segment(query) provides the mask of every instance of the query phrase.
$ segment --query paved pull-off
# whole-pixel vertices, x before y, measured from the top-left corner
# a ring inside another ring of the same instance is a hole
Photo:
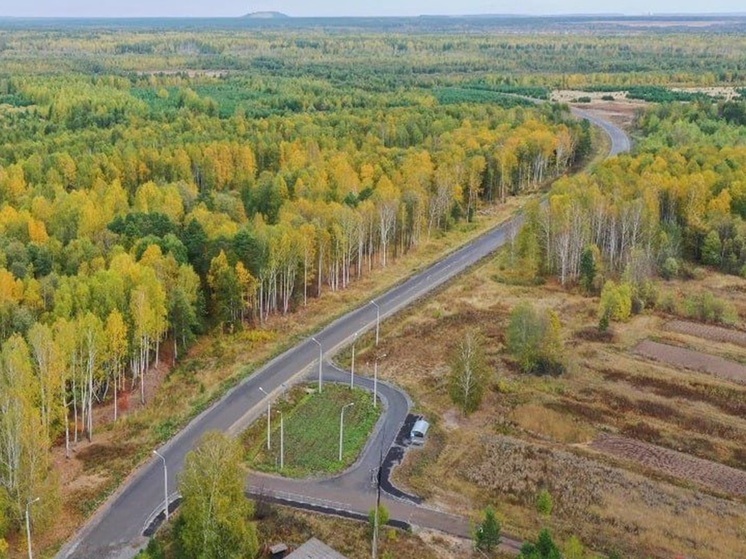
[[[318,362],[318,346],[309,338],[274,359],[232,390],[223,398],[197,417],[184,429],[159,450],[168,464],[169,494],[176,492],[180,472],[186,455],[204,433],[212,430],[235,431],[264,413],[266,403],[259,386],[272,394],[281,390],[282,384],[299,380],[310,366]],[[154,458],[133,475],[101,508],[79,533],[57,555],[58,559],[130,559],[145,544],[141,531],[154,512],[163,506],[163,474],[161,461]],[[440,286],[504,245],[512,221],[493,229],[392,289],[377,299],[382,319],[396,312]],[[356,332],[368,330],[376,324],[376,307],[367,303],[319,331],[315,337],[323,346],[325,355],[330,355],[340,347],[351,342]],[[392,517],[412,524],[468,535],[467,521],[424,508],[392,500],[390,506]],[[581,109],[573,109],[573,113],[603,128],[611,139],[610,156],[629,150],[630,142],[626,134],[612,123]],[[338,495],[336,482],[333,478],[323,488],[322,498],[332,500]],[[298,497],[306,497],[303,492],[308,485],[285,480],[274,481],[286,487],[298,488]],[[371,507],[368,494],[360,493],[358,498],[365,511]],[[352,487],[343,493],[350,496],[356,490]],[[395,432],[386,435],[394,439]]]

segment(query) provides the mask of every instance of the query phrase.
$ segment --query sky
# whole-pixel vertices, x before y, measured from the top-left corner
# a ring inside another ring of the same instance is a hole
[[[699,0],[624,0],[601,4],[598,0],[566,0],[559,2],[544,0],[499,0],[379,0],[373,2],[363,0],[141,0],[0,0],[0,16],[35,17],[227,17],[258,11],[279,11],[295,17],[324,16],[410,16],[426,14],[455,15],[495,13],[500,14],[519,14],[620,13],[631,15],[654,13],[746,12],[743,0],[714,0],[704,3]]]

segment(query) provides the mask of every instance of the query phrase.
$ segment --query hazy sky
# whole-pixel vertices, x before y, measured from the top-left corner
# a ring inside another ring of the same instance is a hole
[[[280,11],[293,16],[339,16],[449,14],[506,13],[537,14],[590,13],[623,13],[633,15],[646,13],[719,12],[745,11],[743,0],[713,0],[705,3],[700,0],[623,0],[602,4],[596,0],[567,0],[560,2],[541,0],[504,1],[476,0],[368,0],[194,0],[0,0],[0,16],[67,16],[71,17],[88,16],[132,17],[145,16],[235,16],[249,12],[271,10]]]

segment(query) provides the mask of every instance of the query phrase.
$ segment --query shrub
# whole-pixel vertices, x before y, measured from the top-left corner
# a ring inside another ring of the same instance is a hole
[[[551,495],[549,491],[543,488],[538,494],[536,500],[536,507],[538,512],[544,516],[550,517],[553,509],[553,500]]]
[[[140,551],[135,557],[135,559],[165,559],[165,553],[161,544],[157,539],[153,538],[149,540],[146,549]],[[2,554],[2,550],[0,547],[0,558],[4,559],[5,556]]]
[[[687,317],[701,321],[708,322],[713,322],[731,325],[738,321],[738,315],[734,307],[728,302],[722,299],[715,297],[709,290],[687,296],[683,304],[684,313]]]
[[[378,527],[385,526],[389,522],[390,518],[390,514],[388,509],[383,505],[379,505],[378,510]],[[375,514],[376,508],[371,508],[368,514],[368,516],[371,533],[372,534],[375,527]]]
[[[577,536],[573,535],[566,543],[564,547],[564,559],[585,559],[586,555],[585,549],[581,541]]]
[[[628,283],[618,284],[612,281],[608,281],[604,286],[601,295],[599,314],[599,318],[607,316],[609,320],[622,321],[628,320],[632,311],[632,288]]]
[[[664,262],[660,270],[661,275],[664,279],[669,280],[676,278],[680,272],[680,268],[679,263],[677,259],[673,257],[668,257]]]
[[[511,314],[507,335],[507,346],[508,350],[518,362],[522,370],[527,373],[538,374],[560,374],[564,372],[563,355],[563,347],[559,317],[553,311],[536,309],[529,303],[522,303],[515,308]]]
[[[676,296],[673,292],[667,291],[660,297],[657,306],[657,308],[664,312],[671,314],[679,314],[678,302]]]
[[[659,299],[657,308],[664,312],[703,322],[709,322],[727,325],[735,325],[739,319],[737,311],[731,303],[714,295],[709,290],[690,294],[680,301],[675,293],[667,291]]]

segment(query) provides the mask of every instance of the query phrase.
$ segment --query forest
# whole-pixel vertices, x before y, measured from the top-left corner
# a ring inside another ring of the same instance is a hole
[[[594,173],[558,180],[553,187],[547,205],[530,207],[527,227],[517,236],[510,258],[518,258],[522,263],[510,269],[525,276],[521,281],[548,274],[555,275],[563,285],[583,281],[599,290],[604,278],[624,277],[640,290],[644,281],[656,275],[667,277],[690,273],[692,265],[702,264],[729,274],[746,275],[746,202],[744,188],[746,184],[746,131],[743,126],[744,102],[700,102],[687,104],[667,104],[649,109],[639,117],[638,124],[642,137],[634,155],[616,158],[604,163]],[[588,267],[595,271],[588,278]]]
[[[437,32],[425,25],[414,33],[365,27],[346,29],[189,29],[94,25],[29,27],[0,23],[0,465],[0,535],[17,541],[27,503],[41,493],[49,505],[34,512],[40,527],[49,526],[59,506],[59,481],[50,453],[56,445],[69,456],[79,442],[96,438],[96,407],[111,403],[117,420],[119,395],[133,392],[145,403],[147,378],[161,358],[178,361],[197,338],[260,328],[273,316],[287,314],[328,292],[339,291],[464,222],[478,221],[482,209],[543,188],[556,178],[546,205],[529,205],[526,228],[513,239],[508,272],[518,281],[534,282],[555,274],[563,285],[582,281],[592,260],[590,283],[599,292],[606,280],[623,278],[642,291],[643,279],[654,273],[686,274],[688,263],[699,263],[746,276],[746,164],[744,103],[673,92],[672,86],[742,85],[744,35],[725,33],[715,49],[706,34],[677,29],[632,41],[622,32],[558,35],[552,32],[514,34]],[[565,104],[533,104],[558,87],[602,91],[628,88],[630,97],[665,103],[640,112],[636,121],[639,140],[634,154],[604,162],[590,175],[565,176],[585,163],[593,148],[590,126],[573,118]]]
[[[82,438],[93,440],[96,430],[95,407],[113,401],[116,421],[118,394],[135,390],[144,403],[146,378],[167,343],[174,361],[199,334],[259,327],[271,314],[286,313],[329,290],[337,291],[419,246],[424,239],[447,233],[457,220],[475,220],[481,207],[535,189],[575,165],[590,151],[590,132],[563,108],[501,107],[493,97],[440,97],[416,89],[384,93],[359,89],[337,90],[330,83],[306,78],[271,78],[253,75],[220,77],[172,75],[44,75],[32,73],[0,78],[0,335],[1,347],[0,418],[0,496],[3,530],[17,531],[31,495],[54,495],[55,477],[48,453],[53,444],[64,444],[66,456]]]

